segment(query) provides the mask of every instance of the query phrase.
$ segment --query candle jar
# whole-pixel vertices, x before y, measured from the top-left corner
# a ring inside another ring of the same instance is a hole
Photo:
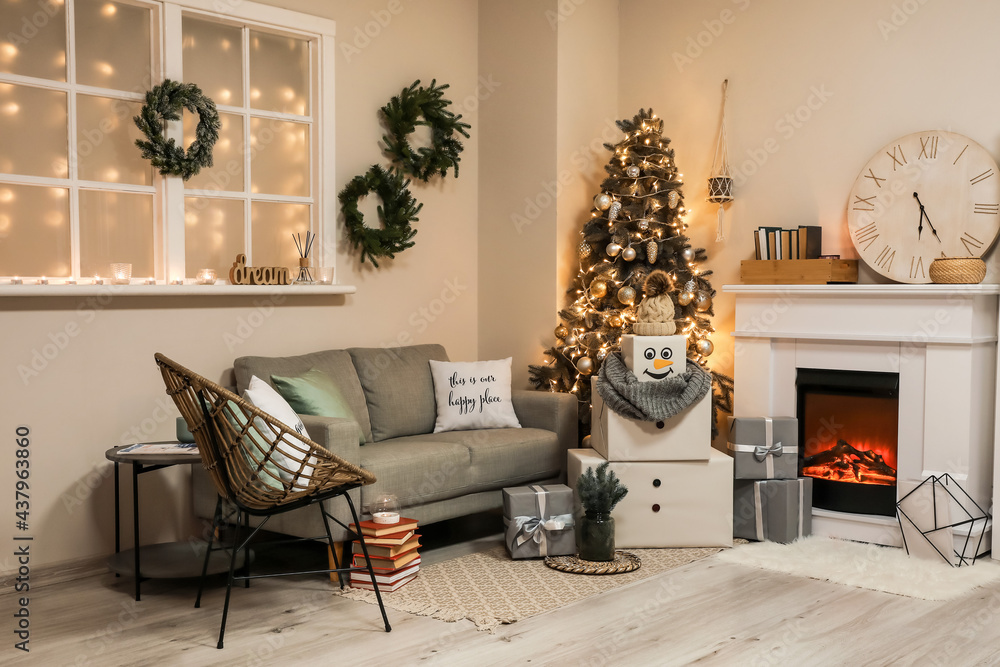
[[[376,497],[371,506],[371,512],[374,523],[382,524],[391,524],[398,523],[400,519],[399,504],[397,497],[392,494],[383,494]]]
[[[215,270],[206,268],[200,270],[197,275],[197,282],[201,285],[214,285],[217,279]]]
[[[318,267],[317,270],[316,281],[320,284],[327,285],[332,284],[334,277],[334,267]]]
[[[112,283],[118,285],[125,285],[130,284],[132,271],[132,263],[111,263],[111,273]]]

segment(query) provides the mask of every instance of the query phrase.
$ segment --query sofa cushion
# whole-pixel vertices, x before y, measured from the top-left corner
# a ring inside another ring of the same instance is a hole
[[[364,392],[362,388],[350,354],[344,350],[329,350],[297,356],[283,357],[258,357],[250,356],[237,358],[234,362],[234,370],[238,391],[242,392],[248,387],[251,377],[255,375],[274,386],[271,379],[272,375],[288,377],[302,375],[314,368],[326,373],[336,384],[362,430],[366,441],[372,441],[372,430]]]
[[[287,377],[275,375],[271,376],[272,383],[279,393],[299,415],[300,414],[349,419],[357,423],[357,420],[336,384],[325,372],[314,368],[302,375],[293,377]],[[358,426],[359,444],[365,444],[364,434]]]
[[[436,412],[433,382],[429,365],[429,360],[448,361],[447,355],[442,345],[418,345],[414,346],[391,348],[352,348],[347,350],[352,359],[365,396],[371,427],[372,439],[376,442],[396,437],[432,433],[435,424]]]
[[[566,458],[566,449],[559,443],[557,434],[548,430],[532,428],[519,428],[445,432],[394,439],[385,444],[402,445],[408,448],[433,442],[460,445],[468,450],[470,460],[467,481],[473,491],[482,491],[496,489],[528,482],[558,477],[562,473]]]
[[[366,510],[369,503],[380,494],[389,493],[396,495],[404,512],[407,507],[460,496],[470,491],[469,479],[470,457],[468,448],[454,443],[427,440],[412,442],[393,440],[370,443],[360,449],[361,466],[374,474],[378,480],[375,484],[362,487],[362,504]]]
[[[436,411],[435,433],[458,430],[473,430],[485,428],[521,428],[511,401],[511,357],[499,360],[472,362],[451,362],[429,361],[435,391]]]

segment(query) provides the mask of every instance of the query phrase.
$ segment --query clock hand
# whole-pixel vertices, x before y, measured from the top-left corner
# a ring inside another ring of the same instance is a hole
[[[943,243],[937,233],[926,212],[924,205],[920,202],[918,193],[914,192],[913,195],[920,207],[920,226],[918,226],[918,240],[922,229],[922,223],[925,218],[932,233],[939,243]]]

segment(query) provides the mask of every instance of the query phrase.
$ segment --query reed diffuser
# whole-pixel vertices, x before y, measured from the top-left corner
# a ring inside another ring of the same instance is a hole
[[[293,234],[292,236],[300,255],[299,264],[299,272],[294,282],[296,284],[314,284],[314,280],[311,274],[309,255],[316,235],[306,231],[304,243],[300,234]]]

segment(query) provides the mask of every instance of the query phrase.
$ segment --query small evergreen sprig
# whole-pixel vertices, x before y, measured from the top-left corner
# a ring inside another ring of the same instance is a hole
[[[609,471],[609,462],[605,462],[597,467],[596,471],[591,467],[577,479],[577,489],[584,509],[588,512],[610,513],[617,504],[626,496],[628,489],[617,477],[613,471]]]

